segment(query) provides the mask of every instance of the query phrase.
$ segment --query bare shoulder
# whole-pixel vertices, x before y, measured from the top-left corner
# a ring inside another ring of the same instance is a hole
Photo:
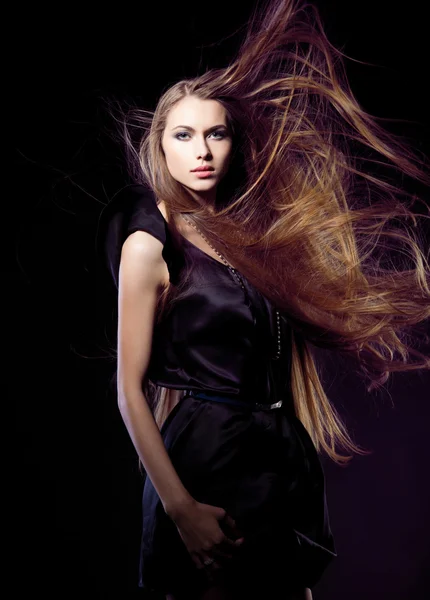
[[[166,264],[162,255],[163,247],[162,242],[146,231],[139,230],[129,235],[122,246],[121,259],[121,277],[123,281],[137,285],[156,286],[154,287],[163,286],[169,280],[169,276]]]
[[[139,260],[145,257],[151,260],[155,260],[159,257],[162,258],[163,243],[150,233],[142,230],[137,230],[129,235],[124,242],[121,251],[132,259],[134,258]]]

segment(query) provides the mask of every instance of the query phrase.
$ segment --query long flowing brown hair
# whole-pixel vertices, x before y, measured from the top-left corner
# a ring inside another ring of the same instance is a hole
[[[396,135],[388,133],[356,100],[347,81],[343,54],[328,41],[316,8],[299,0],[273,0],[255,9],[237,57],[225,68],[211,70],[198,77],[177,82],[163,93],[154,111],[134,111],[124,130],[135,180],[146,182],[165,203],[170,229],[175,230],[173,215],[184,212],[224,256],[289,319],[291,326],[292,366],[290,376],[296,414],[310,434],[318,452],[324,451],[339,465],[352,459],[337,452],[336,445],[354,453],[367,453],[354,443],[323,388],[312,346],[336,350],[354,359],[370,390],[383,386],[391,373],[430,368],[430,357],[418,350],[419,327],[430,317],[429,265],[423,250],[422,219],[430,217],[411,210],[417,198],[393,182],[401,174],[428,185],[425,160],[414,154]],[[160,142],[168,113],[178,101],[189,95],[218,101],[225,107],[233,133],[234,155],[229,172],[218,188],[216,206],[210,209],[197,201],[169,174]],[[178,398],[178,392],[159,388],[154,414],[159,427]],[[143,134],[138,149],[132,139],[130,123],[136,118]],[[167,287],[161,300],[158,318],[175,297]]]

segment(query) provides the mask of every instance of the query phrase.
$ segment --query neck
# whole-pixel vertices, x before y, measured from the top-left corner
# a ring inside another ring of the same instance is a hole
[[[205,206],[210,213],[213,214],[213,206],[215,206],[216,200],[216,190],[211,190],[206,193],[199,193],[192,190],[188,188],[188,192],[193,198],[195,200],[201,205]]]

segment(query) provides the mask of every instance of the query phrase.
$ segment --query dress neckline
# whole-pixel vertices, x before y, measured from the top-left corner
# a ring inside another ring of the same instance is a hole
[[[215,258],[209,254],[192,242],[186,237],[178,231],[179,234],[183,240],[199,252],[204,255],[208,258],[217,263],[221,266],[228,269],[228,265],[225,264],[219,260]]]
[[[228,265],[225,264],[219,260],[209,254],[192,242],[185,236],[180,232],[178,228],[177,227],[177,231],[180,237],[190,246],[191,246],[205,256],[225,268],[229,269]],[[157,208],[165,223],[168,224],[157,204]]]

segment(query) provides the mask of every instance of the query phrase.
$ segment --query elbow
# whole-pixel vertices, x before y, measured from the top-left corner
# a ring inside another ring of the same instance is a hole
[[[127,388],[123,385],[118,384],[117,391],[117,404],[119,411],[123,414],[127,409],[132,399],[135,395],[127,386]]]
[[[137,385],[125,385],[125,383],[118,380],[117,393],[117,405],[120,412],[122,416],[123,416],[130,411],[130,407],[145,400],[141,387]]]
[[[127,388],[126,382],[123,377],[122,378],[118,372],[117,377],[117,405],[119,410],[121,414],[126,410],[128,401],[130,394]]]
[[[118,389],[117,398],[117,406],[120,414],[124,421],[129,408],[129,400],[126,393],[123,392]]]
[[[117,405],[120,413],[123,415],[127,408],[127,398],[125,394],[121,393],[118,392],[117,401]]]

